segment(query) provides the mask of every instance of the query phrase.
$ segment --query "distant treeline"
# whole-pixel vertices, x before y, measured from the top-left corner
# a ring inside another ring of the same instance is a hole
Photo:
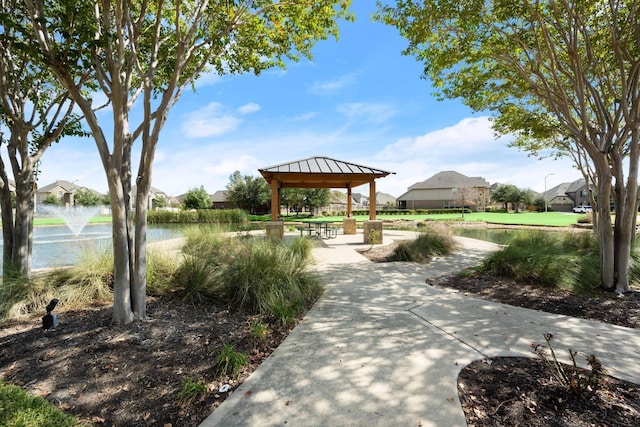
[[[225,210],[203,209],[197,210],[179,210],[175,211],[163,210],[149,210],[147,218],[147,223],[152,224],[166,224],[173,223],[196,224],[204,223],[205,224],[229,224],[240,225],[248,223],[249,217],[247,213],[240,209]]]

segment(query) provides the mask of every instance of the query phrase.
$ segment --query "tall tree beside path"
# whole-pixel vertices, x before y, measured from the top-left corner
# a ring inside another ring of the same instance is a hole
[[[266,69],[285,66],[285,61],[311,56],[311,50],[317,41],[338,36],[338,18],[350,19],[349,0],[268,1],[164,0],[147,1],[143,0],[23,0],[24,12],[30,19],[30,26],[22,27],[22,40],[36,61],[44,63],[68,91],[82,112],[93,135],[107,178],[113,218],[114,280],[113,321],[121,325],[146,316],[146,237],[147,199],[152,177],[152,164],[161,131],[171,108],[200,75],[207,72],[219,74],[259,73]],[[91,109],[92,95],[82,91],[87,74],[91,76],[112,105],[113,141],[107,141],[101,120]],[[136,140],[141,142],[134,150],[139,153],[138,171],[132,170],[132,154]],[[3,15],[2,19],[18,25],[10,16]],[[137,117],[143,117],[138,124],[130,121]],[[137,193],[133,199],[132,188],[135,183]]]
[[[17,31],[3,20],[0,32],[0,144],[7,149],[0,158],[0,207],[2,218],[3,252],[3,278],[5,282],[13,278],[30,278],[32,266],[34,199],[37,186],[38,165],[48,147],[69,135],[88,135],[82,128],[79,116],[73,113],[74,105],[66,89],[58,84],[50,72],[33,61],[19,40],[13,39]],[[17,20],[26,18],[17,11],[16,2],[0,0],[3,16],[9,15]],[[15,183],[15,215],[12,202],[10,179]]]
[[[494,130],[499,133],[516,135],[515,146],[536,153],[549,149],[556,154],[569,154],[596,188],[597,231],[600,247],[601,280],[603,287],[622,293],[629,290],[629,263],[638,207],[638,171],[640,150],[640,1],[614,0],[550,0],[546,1],[472,0],[463,2],[444,0],[396,0],[395,6],[378,5],[377,19],[397,28],[408,41],[405,53],[424,63],[424,76],[432,81],[439,98],[459,98],[474,110],[494,113]],[[616,210],[615,223],[611,221],[610,199],[614,201]]]

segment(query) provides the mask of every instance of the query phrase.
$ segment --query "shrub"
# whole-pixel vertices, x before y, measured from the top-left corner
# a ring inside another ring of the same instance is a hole
[[[183,250],[187,256],[179,274],[181,291],[190,300],[218,299],[227,303],[234,309],[254,314],[265,314],[275,318],[280,317],[283,311],[288,311],[296,315],[316,300],[322,290],[315,276],[307,268],[313,243],[310,239],[298,238],[288,247],[279,242],[253,237],[241,238],[224,236],[212,231],[195,233],[187,232],[187,244]]]
[[[508,246],[490,256],[482,265],[481,269],[494,272],[500,275],[531,283],[547,286],[556,286],[579,293],[588,294],[593,292],[600,286],[599,253],[597,241],[591,233],[554,233],[534,231],[526,231],[517,234],[513,237]]]
[[[587,397],[594,394],[601,388],[606,372],[601,363],[594,355],[584,356],[590,368],[589,370],[579,368],[576,360],[577,352],[568,349],[569,357],[571,361],[571,365],[566,365],[560,362],[551,344],[553,337],[553,333],[545,333],[544,336],[546,342],[546,346],[536,343],[531,344],[533,350],[543,362],[548,370],[552,378],[568,391],[580,397]],[[551,356],[546,352],[547,347],[550,352]]]
[[[180,269],[181,265],[181,260],[172,253],[160,250],[153,249],[149,249],[147,253],[147,292],[152,295],[167,295],[174,291],[175,280]]]
[[[391,261],[428,262],[434,256],[438,256],[450,254],[456,249],[457,245],[451,233],[451,230],[444,224],[437,223],[437,224],[421,227],[425,229],[422,233],[415,239],[400,243],[394,250],[388,259]]]
[[[57,269],[35,276],[31,280],[23,279],[13,279],[5,281],[0,288],[0,317],[17,317],[35,312],[44,312],[44,308],[53,297],[59,299],[60,305],[68,308],[79,307],[85,307],[94,303],[99,303],[111,301],[112,297],[111,287],[113,283],[113,264],[111,251],[106,248],[97,248],[83,252],[77,265],[70,267]]]

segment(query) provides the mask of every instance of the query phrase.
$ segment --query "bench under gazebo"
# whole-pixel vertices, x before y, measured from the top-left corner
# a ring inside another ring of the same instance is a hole
[[[375,180],[393,173],[370,167],[322,156],[318,156],[276,165],[260,169],[258,170],[271,187],[271,232],[283,236],[284,226],[280,219],[281,208],[280,189],[285,188],[320,188],[347,189],[347,217],[343,220],[344,234],[356,234],[355,220],[352,216],[352,188],[369,183],[369,222],[376,221],[376,189]]]

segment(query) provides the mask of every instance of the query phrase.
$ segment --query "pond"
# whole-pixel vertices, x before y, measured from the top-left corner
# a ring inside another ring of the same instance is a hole
[[[515,229],[485,228],[454,228],[453,231],[454,235],[492,242],[498,244],[507,245],[513,236],[522,230]]]
[[[83,253],[92,250],[111,247],[111,224],[90,224],[85,226],[79,235],[75,236],[67,226],[42,226],[34,227],[33,240],[32,269],[37,269],[73,265],[77,263]],[[147,243],[166,240],[183,236],[180,227],[149,225],[147,231]],[[2,249],[2,243],[0,239],[0,249]]]

